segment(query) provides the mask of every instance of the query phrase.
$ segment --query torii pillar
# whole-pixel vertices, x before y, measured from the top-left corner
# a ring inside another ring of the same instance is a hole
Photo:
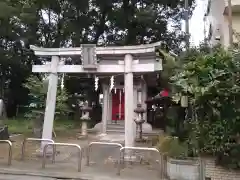
[[[134,144],[134,109],[133,104],[134,106],[134,102],[133,95],[134,97],[133,88],[133,74],[132,69],[133,59],[132,55],[128,54],[125,55],[124,64],[125,69],[124,75],[124,79],[125,97],[125,146],[130,147],[132,147]]]
[[[47,95],[46,105],[44,119],[43,130],[42,135],[42,139],[52,139],[52,134],[54,117],[55,113],[56,101],[57,92],[58,78],[57,69],[59,62],[59,57],[57,56],[52,56],[50,71],[48,86],[48,90]],[[42,145],[41,149],[43,149],[44,145],[46,144],[42,143]]]

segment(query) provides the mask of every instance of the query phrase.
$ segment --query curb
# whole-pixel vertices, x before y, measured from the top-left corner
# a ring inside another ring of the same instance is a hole
[[[29,170],[22,170],[10,168],[0,168],[0,174],[9,175],[15,176],[13,175],[20,176],[28,176],[37,177],[48,178],[52,178],[66,180],[114,180],[122,180],[126,179],[121,177],[115,176],[117,177],[109,176],[106,175],[106,176],[98,174],[93,175],[85,174],[82,173],[76,174],[77,172],[74,174],[73,172],[69,173],[69,172],[64,173],[60,172],[42,172],[42,170],[40,171],[33,171],[29,172]]]
[[[32,171],[30,172],[26,170],[22,170],[5,168],[0,168],[0,174],[10,175],[14,175],[31,176],[35,176],[48,178],[65,179],[82,180],[94,180],[94,178],[92,177],[88,177],[84,175],[73,175],[69,173],[64,173],[64,174],[61,172],[48,172]]]

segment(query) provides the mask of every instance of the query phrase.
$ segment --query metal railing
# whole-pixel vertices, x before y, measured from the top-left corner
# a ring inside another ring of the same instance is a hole
[[[0,140],[0,143],[7,143],[9,146],[8,152],[9,150],[8,157],[8,164],[10,167],[12,160],[12,142],[8,140]]]
[[[119,150],[124,147],[119,143],[115,143],[101,142],[92,142],[88,145],[87,154],[87,158],[86,165],[89,166],[90,164],[90,157],[91,147],[94,145],[100,145],[111,146],[115,146],[121,148]]]
[[[120,150],[120,154],[118,162],[117,175],[120,175],[121,167],[122,164],[124,164],[124,154],[125,150],[131,150],[138,151],[136,150],[142,151],[146,151],[153,152],[157,153],[160,158],[159,160],[160,160],[161,165],[160,168],[161,168],[160,170],[160,174],[161,178],[165,178],[164,177],[163,167],[162,168],[161,166],[163,166],[163,162],[162,156],[161,156],[159,151],[155,148],[151,148],[137,147],[122,147]]]
[[[49,143],[45,145],[43,151],[43,155],[42,168],[45,168],[46,162],[46,157],[47,147],[49,146],[53,146],[54,151],[53,154],[53,160],[51,161],[55,162],[55,156],[56,150],[56,146],[65,146],[76,147],[78,150],[78,172],[82,171],[81,170],[82,158],[82,148],[77,144],[61,143]]]
[[[32,138],[28,138],[24,139],[24,140],[22,144],[22,154],[21,158],[23,161],[25,157],[25,153],[26,143],[29,141],[34,141],[43,142],[54,143],[54,141],[50,139],[46,139]]]

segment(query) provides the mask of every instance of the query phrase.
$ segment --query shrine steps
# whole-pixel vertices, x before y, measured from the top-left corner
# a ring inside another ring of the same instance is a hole
[[[124,126],[124,122],[118,122],[116,123],[115,122],[107,124],[107,132],[112,133],[124,133],[125,130]]]

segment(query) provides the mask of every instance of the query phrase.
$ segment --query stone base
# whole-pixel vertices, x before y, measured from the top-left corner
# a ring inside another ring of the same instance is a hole
[[[93,130],[97,132],[101,132],[102,128],[102,123],[100,122],[101,123],[97,123],[92,130]]]
[[[152,131],[152,127],[149,123],[145,122],[142,124],[142,132],[145,133],[151,133]]]

